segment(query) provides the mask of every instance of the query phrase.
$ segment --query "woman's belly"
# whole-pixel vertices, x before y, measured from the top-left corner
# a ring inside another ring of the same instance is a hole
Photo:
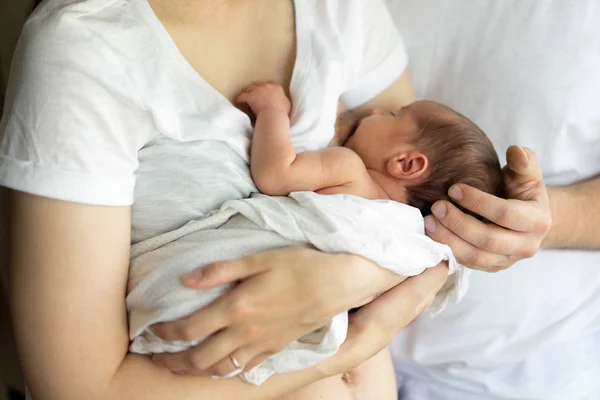
[[[395,381],[394,372],[390,354],[387,349],[384,349],[376,355],[348,373],[338,375],[322,380],[281,398],[280,400],[313,400],[317,399],[336,400],[397,400],[397,389]]]

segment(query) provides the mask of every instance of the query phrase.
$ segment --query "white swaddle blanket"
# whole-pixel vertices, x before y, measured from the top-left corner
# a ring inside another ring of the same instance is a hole
[[[130,325],[131,351],[143,354],[181,351],[193,346],[206,338],[201,338],[193,342],[166,342],[154,335],[148,328],[153,324],[182,318],[211,303],[232,286],[228,285],[209,290],[192,290],[181,285],[181,276],[200,266],[217,261],[236,258],[277,247],[296,245],[312,246],[325,252],[358,254],[400,275],[414,276],[444,260],[449,260],[451,276],[433,306],[439,311],[449,300],[458,301],[466,289],[466,270],[457,264],[449,248],[430,239],[424,233],[423,218],[417,209],[393,201],[383,200],[368,200],[350,195],[319,195],[312,192],[296,192],[287,197],[271,197],[258,194],[248,199],[228,201],[218,210],[197,221],[193,221],[179,229],[133,245],[128,287],[127,304]],[[320,330],[317,339],[312,334],[309,340],[298,340],[242,376],[244,380],[259,385],[275,373],[284,373],[310,367],[334,354],[345,340],[348,322],[346,312],[334,317],[328,327]]]

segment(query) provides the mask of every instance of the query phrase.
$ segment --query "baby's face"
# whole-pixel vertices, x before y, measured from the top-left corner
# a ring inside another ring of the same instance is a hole
[[[361,158],[368,168],[380,170],[387,159],[395,152],[398,145],[403,143],[408,144],[415,136],[418,131],[418,125],[410,110],[411,106],[407,106],[399,110],[395,113],[391,113],[379,110],[372,111],[372,114],[360,120],[355,130],[344,145],[356,152]]]
[[[414,141],[420,130],[420,121],[434,114],[438,118],[448,115],[450,119],[454,115],[447,109],[435,103],[424,101],[419,101],[404,107],[394,113],[376,110],[359,122],[355,131],[346,142],[345,146],[355,151],[361,158],[367,167],[378,170],[383,170],[384,166],[388,159],[396,154],[401,150],[410,150],[414,145]]]

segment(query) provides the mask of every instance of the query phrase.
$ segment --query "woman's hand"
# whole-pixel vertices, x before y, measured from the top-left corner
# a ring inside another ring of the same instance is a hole
[[[428,235],[433,239],[450,246],[459,262],[471,268],[491,272],[496,272],[511,266],[520,259],[531,257],[537,253],[543,240],[548,233],[552,224],[549,201],[540,166],[534,152],[530,149],[511,146],[507,151],[507,164],[503,170],[505,182],[505,200],[462,184],[452,186],[449,191],[449,196],[459,205],[487,219],[490,223],[482,222],[463,212],[446,200],[437,202],[432,207],[433,215],[426,217],[425,224]]]
[[[184,285],[196,289],[206,289],[237,281],[241,282],[207,308],[200,310],[183,320],[155,325],[152,331],[163,339],[171,341],[179,340],[190,341],[211,334],[209,338],[194,348],[177,354],[157,354],[153,358],[156,363],[178,373],[224,376],[238,369],[235,364],[243,365],[248,369],[283,349],[292,341],[327,324],[334,315],[370,302],[375,296],[393,287],[405,279],[361,257],[342,254],[329,254],[302,247],[292,247],[262,252],[240,259],[216,263],[191,273],[183,278]]]
[[[373,301],[350,315],[350,324],[347,337],[339,352],[335,355],[317,365],[317,369],[326,377],[349,371],[372,357],[387,345],[399,331],[405,327],[420,313],[430,306],[436,294],[446,281],[448,274],[447,262],[443,262],[438,266],[428,269],[420,275],[409,278]]]

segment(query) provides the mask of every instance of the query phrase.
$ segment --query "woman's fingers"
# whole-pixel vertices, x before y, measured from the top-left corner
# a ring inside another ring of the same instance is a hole
[[[259,258],[255,256],[248,256],[240,259],[229,260],[217,262],[198,268],[182,277],[182,281],[184,285],[192,289],[207,289],[216,287],[242,280],[264,271],[266,268],[264,264],[260,262]]]
[[[234,351],[208,368],[207,371],[211,376],[215,377],[226,378],[239,375],[246,370],[246,366],[249,360],[253,359],[256,355],[256,352],[251,352],[250,347],[244,347]]]
[[[152,332],[159,337],[168,341],[184,341],[189,342],[197,340],[214,333],[229,325],[231,321],[231,314],[227,311],[230,307],[223,296],[207,307],[197,311],[184,319],[156,324],[151,327]]]
[[[237,349],[236,346],[227,346],[227,349],[220,348],[226,355],[210,359],[206,358],[206,352],[198,347],[195,347],[183,352],[175,353],[167,353],[155,354],[152,359],[156,364],[164,367],[176,373],[211,375],[218,376],[226,376],[237,368],[233,365],[233,361],[227,357]],[[241,359],[237,362],[243,363],[246,361]],[[226,357],[229,361],[229,364],[225,363]],[[231,335],[224,335],[231,339]],[[218,361],[223,360],[223,362]]]
[[[265,351],[264,346],[253,345],[245,346],[231,350],[234,346],[228,346],[234,339],[235,335],[229,335],[225,333],[217,342],[209,346],[221,348],[220,353],[226,354],[224,357],[216,356],[217,351],[208,353],[197,347],[181,353],[164,353],[154,355],[152,359],[157,364],[179,374],[208,376],[226,378],[238,375],[244,371],[248,371],[263,362],[277,352],[271,349]],[[225,343],[229,340],[229,344]]]
[[[250,346],[246,346],[236,350],[231,354],[219,361],[207,370],[210,375],[216,377],[227,377],[233,374],[237,375],[243,372],[246,372],[263,362],[275,353],[261,353],[259,348]]]
[[[166,353],[154,354],[152,357],[152,361],[157,365],[165,368],[175,373],[180,374],[208,375],[199,367],[201,365],[201,361],[194,354],[194,348],[186,351],[178,353]]]
[[[275,352],[265,352],[256,356],[246,364],[246,368],[245,371],[249,371],[258,365],[262,363],[268,359],[275,354],[277,353]]]
[[[491,272],[506,268],[513,264],[515,261],[514,255],[508,255],[500,254],[483,250],[466,241],[461,237],[447,227],[441,222],[436,220],[432,215],[425,218],[425,224],[427,228],[427,233],[433,240],[450,246],[455,256],[460,263],[471,268]],[[486,228],[486,224],[473,218],[474,221],[482,225]],[[482,240],[485,240],[485,234],[482,234]],[[488,241],[489,244],[496,246],[493,242]],[[430,229],[435,226],[434,230]]]
[[[200,365],[196,366],[200,369],[212,371],[213,366],[216,366],[220,361],[225,359],[236,351],[242,344],[241,339],[249,338],[249,334],[240,334],[229,328],[215,334],[204,341],[194,348],[194,356],[201,360]],[[244,363],[248,361],[248,359],[239,358],[240,363]],[[223,375],[213,371],[212,375]]]

